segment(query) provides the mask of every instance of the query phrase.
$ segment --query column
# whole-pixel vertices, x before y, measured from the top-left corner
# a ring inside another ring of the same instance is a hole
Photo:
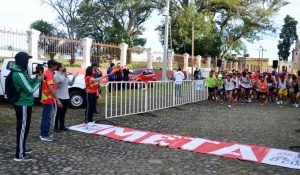
[[[199,55],[196,56],[197,62],[197,66],[200,70],[202,62],[201,61],[202,57]]]
[[[173,70],[173,65],[174,55],[174,51],[172,50],[168,50],[168,66],[167,70]]]
[[[33,29],[26,31],[27,35],[28,44],[28,48],[29,56],[30,54],[33,58],[32,59],[37,61],[38,59],[38,47],[39,37],[41,32],[34,29]]]
[[[120,46],[121,53],[120,54],[120,62],[121,66],[125,66],[126,65],[127,55],[128,44],[124,43],[121,43]]]
[[[90,53],[91,49],[92,43],[93,40],[91,38],[87,37],[83,39],[82,38],[83,52],[83,62],[81,66],[84,70],[85,69],[89,66],[91,65],[91,51]]]
[[[233,69],[233,61],[230,61],[230,71],[234,70]]]
[[[186,53],[182,56],[184,56],[184,66],[183,71],[188,71],[188,64],[189,54]]]
[[[147,68],[152,69],[153,69],[152,63],[153,59],[153,52],[151,48],[149,48],[145,51],[147,51]]]

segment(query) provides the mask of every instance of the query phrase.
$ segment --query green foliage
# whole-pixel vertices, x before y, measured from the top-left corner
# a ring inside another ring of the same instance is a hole
[[[38,20],[34,22],[30,25],[30,28],[37,30],[41,32],[41,34],[49,35],[53,35],[57,33],[57,29],[51,24],[46,21],[40,20]]]
[[[279,44],[277,45],[279,52],[278,51],[279,58],[284,59],[282,60],[287,61],[290,54],[290,48],[293,43],[298,40],[297,31],[297,26],[298,22],[293,18],[288,15],[287,15],[284,20],[284,24],[281,30]]]
[[[146,42],[146,39],[142,37],[144,31],[143,24],[150,16],[154,7],[150,1],[140,0],[122,0],[116,1],[98,0],[94,1],[88,0],[84,0],[80,5],[79,14],[81,23],[85,23],[84,27],[78,28],[77,34],[80,38],[88,36],[100,42],[105,42],[118,44],[124,42],[130,46],[144,46]]]
[[[195,41],[195,53],[204,56],[209,55],[223,57],[229,52],[233,52],[240,53],[246,50],[243,41],[253,42],[260,39],[262,35],[271,34],[275,33],[275,28],[273,25],[272,16],[278,12],[280,8],[288,4],[285,0],[255,0],[257,1],[249,0],[196,0],[194,10],[191,12],[189,1],[173,0],[173,4],[170,9],[177,9],[176,11],[171,13],[172,19],[172,32],[174,41],[173,46],[175,51],[191,53],[191,37],[192,35],[190,31],[192,25],[191,21],[196,17],[195,12],[203,17],[197,19],[197,23],[202,26],[204,26],[204,30],[200,28],[196,30]],[[164,26],[163,25],[158,28],[162,39],[163,35],[163,30]],[[185,13],[189,13],[194,15],[185,15]],[[184,43],[179,44],[180,40]],[[178,18],[182,18],[182,20],[177,20]],[[185,31],[184,34],[180,32]],[[181,37],[185,35],[184,39]]]

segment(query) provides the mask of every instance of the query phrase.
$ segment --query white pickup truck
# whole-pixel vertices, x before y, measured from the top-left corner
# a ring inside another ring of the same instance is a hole
[[[70,102],[70,106],[73,108],[79,108],[84,106],[85,92],[85,85],[84,76],[82,75],[78,75],[73,85],[74,86],[69,86]],[[3,60],[2,68],[0,71],[0,97],[6,98],[4,97],[5,87],[5,80],[9,73],[10,73],[11,69],[15,64],[15,60],[12,58],[7,58]],[[31,78],[35,78],[37,74],[36,71],[36,67],[39,65],[47,66],[46,62],[42,61],[29,60],[28,67],[28,74]],[[35,99],[40,99],[41,93],[40,95],[41,90],[37,90],[34,94]],[[70,79],[74,76],[72,74],[68,74],[68,75]]]

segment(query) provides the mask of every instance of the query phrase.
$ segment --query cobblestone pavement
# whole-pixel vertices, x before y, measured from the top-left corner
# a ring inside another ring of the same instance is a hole
[[[229,175],[236,174],[248,174],[255,175],[268,174],[272,175],[281,174],[300,174],[300,171],[268,165],[198,153],[134,143],[130,143],[73,131],[54,134],[55,142],[42,142],[38,139],[41,113],[41,106],[35,106],[27,145],[33,149],[34,162],[18,163],[13,161],[15,144],[15,123],[14,110],[7,105],[0,102],[0,174],[124,174],[221,174]],[[256,103],[245,105],[237,105],[230,109],[213,102],[206,101],[153,112],[149,114],[143,114],[114,119],[110,120],[117,125],[143,130],[204,138],[223,141],[234,141],[245,144],[285,149],[289,149],[289,146],[300,145],[300,135],[294,131],[300,128],[300,109],[295,109],[287,106],[280,108],[273,104],[263,107]],[[84,113],[83,109],[76,110],[70,109],[67,114],[67,126],[82,123]],[[98,115],[95,120],[102,119]]]

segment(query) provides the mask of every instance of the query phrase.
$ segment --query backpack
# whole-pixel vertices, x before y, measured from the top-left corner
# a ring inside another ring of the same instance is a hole
[[[8,75],[6,78],[5,83],[5,96],[9,103],[13,104],[13,103],[17,102],[20,97],[20,92],[21,90],[18,92],[15,87],[13,80],[13,73],[18,72],[22,72],[20,71],[12,70]]]

